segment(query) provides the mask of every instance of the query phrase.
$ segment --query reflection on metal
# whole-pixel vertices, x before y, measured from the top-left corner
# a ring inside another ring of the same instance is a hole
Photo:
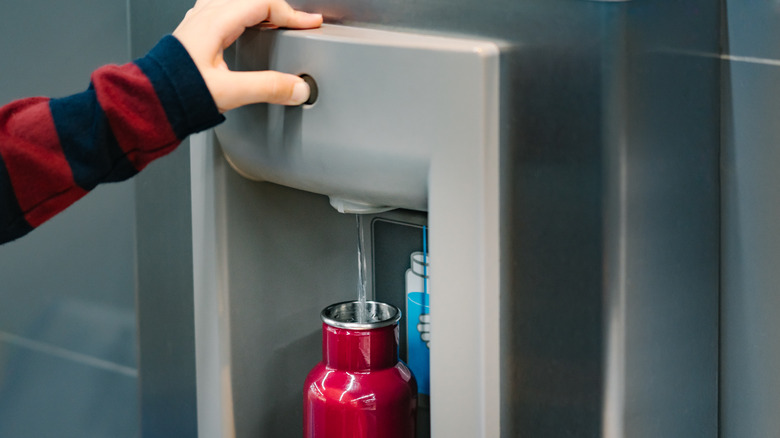
[[[604,438],[623,438],[626,428],[626,368],[628,313],[627,309],[629,265],[629,184],[628,129],[624,123],[611,123],[605,127],[604,189],[605,193],[604,208],[604,247],[605,255],[604,264],[611,267],[605,274],[604,319],[604,378],[602,424]],[[602,56],[611,68],[603,93],[606,106],[606,117],[621,120],[627,108],[626,96],[627,90],[625,56],[627,48],[626,35],[620,27],[616,27]]]
[[[0,331],[0,342],[4,342],[24,348],[85,365],[124,375],[130,377],[138,377],[137,369],[88,355],[76,352],[52,345],[5,332]]]

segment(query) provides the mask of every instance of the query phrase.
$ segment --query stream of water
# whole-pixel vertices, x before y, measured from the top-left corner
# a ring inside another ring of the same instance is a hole
[[[355,214],[356,219],[358,236],[357,250],[358,260],[358,282],[357,289],[358,301],[357,318],[359,323],[366,323],[368,319],[366,301],[367,290],[366,271],[365,246],[363,231],[363,225],[359,214]]]

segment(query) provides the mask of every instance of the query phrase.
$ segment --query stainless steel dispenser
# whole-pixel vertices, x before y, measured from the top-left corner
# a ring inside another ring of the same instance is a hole
[[[458,270],[444,271],[438,256],[432,258],[434,391],[438,376],[457,377],[454,370],[436,369],[437,356],[453,348],[437,341],[437,324],[466,323],[457,333],[465,349],[454,353],[474,374],[463,382],[467,393],[486,396],[483,401],[431,397],[433,436],[482,436],[715,437],[725,420],[727,429],[751,422],[759,430],[771,430],[771,418],[743,403],[740,423],[728,406],[742,400],[741,374],[754,368],[729,368],[750,336],[732,338],[735,318],[719,321],[721,73],[721,6],[714,2],[497,0],[482,2],[423,0],[311,0],[304,8],[325,13],[329,20],[364,27],[478,35],[508,43],[500,49],[500,250],[496,267],[485,265],[484,277],[500,281],[500,296],[452,293],[439,282],[457,280]],[[300,426],[300,383],[319,354],[318,314],[325,306],[352,296],[356,286],[354,216],[337,213],[325,196],[270,183],[255,183],[231,169],[212,134],[207,134],[141,173],[137,189],[141,411],[144,436],[295,436]],[[433,180],[449,169],[465,178],[451,181],[453,192],[472,200],[496,180],[473,180],[495,160],[478,161],[477,149],[455,152],[469,157],[458,166],[438,167],[434,150],[426,149],[431,165],[420,208],[379,214],[416,214],[415,223],[430,225],[432,243],[449,255],[481,260],[484,255],[454,250],[455,244],[434,235],[456,228],[497,203],[492,197],[467,212],[465,202],[442,203]],[[138,56],[163,29],[160,11],[175,6],[134,4],[133,41]],[[470,231],[471,245],[490,259],[493,247],[479,246],[495,237],[488,226]],[[301,131],[324,99],[313,106],[279,113],[288,123],[301,116]],[[749,297],[727,275],[722,303]],[[335,193],[379,208],[399,202]],[[326,94],[328,78],[294,64],[296,72],[313,74]],[[754,374],[750,384],[762,384],[769,401],[774,386]],[[446,72],[438,81],[458,81],[458,72]],[[445,102],[440,111],[470,111]],[[366,101],[360,115],[370,117],[373,106]],[[191,298],[194,284],[196,325],[192,320]],[[349,133],[359,133],[363,125],[355,123]],[[320,151],[300,148],[310,158]],[[491,112],[481,100],[473,106]],[[719,324],[725,337],[720,351]]]
[[[234,64],[235,69],[272,69],[314,77],[320,92],[315,103],[293,108],[261,104],[233,111],[217,132],[192,139],[194,264],[196,305],[196,346],[198,385],[198,429],[203,436],[250,436],[236,430],[245,415],[268,416],[263,437],[297,429],[295,407],[285,404],[286,413],[278,413],[279,402],[274,395],[283,390],[285,400],[299,400],[301,379],[295,367],[279,367],[273,360],[299,360],[306,369],[317,354],[318,306],[355,297],[355,283],[345,282],[344,265],[327,270],[336,260],[311,256],[330,253],[330,246],[354,247],[355,233],[344,229],[333,235],[328,227],[338,228],[345,218],[333,210],[323,211],[322,197],[298,190],[329,196],[331,206],[342,212],[374,213],[399,208],[426,212],[430,233],[432,308],[431,347],[431,420],[434,437],[499,435],[499,199],[498,102],[499,46],[486,41],[326,25],[320,29],[303,31],[250,30],[237,42]],[[287,357],[279,348],[301,348],[299,354]]]
[[[729,188],[729,173],[719,177],[721,124],[730,121],[728,112],[721,119],[721,74],[744,61],[722,62],[724,26],[745,25],[758,34],[772,28],[749,21],[752,12],[773,20],[772,4],[727,7],[705,0],[671,2],[662,0],[616,1],[491,0],[483,2],[424,0],[310,0],[294,6],[325,13],[328,21],[366,27],[478,36],[507,42],[500,55],[500,208],[501,212],[500,295],[497,326],[500,360],[499,433],[490,436],[712,437],[749,423],[759,430],[772,430],[771,415],[749,408],[754,400],[775,400],[772,382],[752,374],[751,386],[742,385],[741,376],[755,368],[733,366],[740,353],[768,345],[745,343],[728,309],[723,321],[724,344],[719,343],[719,252],[732,247],[729,214],[725,218],[726,240],[720,245],[720,185]],[[316,315],[325,306],[352,294],[356,284],[354,218],[335,212],[325,196],[243,178],[231,170],[207,134],[144,171],[137,179],[139,366],[143,436],[295,436],[300,416],[299,380],[279,377],[304,375],[319,353]],[[132,53],[138,57],[176,24],[190,3],[131,1]],[[771,127],[771,117],[750,118],[758,106],[746,99],[744,117],[735,121],[737,143],[745,132],[762,136],[768,130],[754,129],[756,119]],[[724,278],[723,304],[758,296],[744,292],[729,266]],[[772,57],[755,51],[757,39],[748,38],[731,53],[739,58]],[[465,418],[454,415],[432,423],[432,434],[453,432],[448,423]],[[761,81],[735,81],[762,95],[772,101]],[[744,78],[764,71],[771,80],[768,65],[751,65]],[[197,330],[193,336],[192,287],[196,289]],[[751,229],[757,243],[772,245],[760,232],[770,226]],[[430,221],[436,214],[432,185],[428,185]],[[207,344],[220,354],[194,356],[195,342],[201,353]],[[738,403],[744,415],[735,423],[731,404]],[[774,356],[771,348],[743,363]],[[448,436],[480,436],[469,429]],[[760,370],[770,373],[773,361],[765,361]],[[735,205],[725,194],[724,209]],[[496,344],[486,343],[488,356]]]

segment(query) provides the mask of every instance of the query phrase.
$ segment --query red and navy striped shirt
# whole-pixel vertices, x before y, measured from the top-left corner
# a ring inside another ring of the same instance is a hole
[[[190,134],[212,127],[223,120],[200,74],[186,50],[173,36],[166,36],[145,57],[121,66],[111,65],[100,68],[92,74],[90,87],[84,92],[63,98],[53,99],[40,97],[18,100],[0,108],[0,243],[10,241],[26,234],[76,201],[100,183],[120,181],[132,177],[153,160],[171,152]]]

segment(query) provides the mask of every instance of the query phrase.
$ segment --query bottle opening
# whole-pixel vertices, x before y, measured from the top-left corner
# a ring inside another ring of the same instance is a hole
[[[365,320],[361,322],[359,311],[361,304],[357,301],[351,301],[334,304],[329,306],[322,311],[321,316],[322,321],[326,324],[333,327],[352,330],[366,330],[379,328],[397,324],[401,317],[401,311],[396,307],[392,305],[374,301],[369,301],[365,302]]]

